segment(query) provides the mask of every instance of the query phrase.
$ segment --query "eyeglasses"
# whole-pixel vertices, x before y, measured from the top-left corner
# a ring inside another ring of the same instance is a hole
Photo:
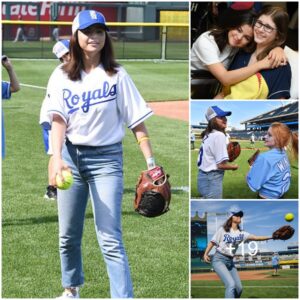
[[[258,28],[263,28],[263,29],[265,32],[270,33],[274,31],[274,30],[278,30],[275,28],[274,28],[267,24],[263,24],[260,20],[257,20],[254,26]]]

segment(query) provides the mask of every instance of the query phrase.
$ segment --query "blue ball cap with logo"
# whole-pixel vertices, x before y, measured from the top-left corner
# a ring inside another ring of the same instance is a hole
[[[72,32],[73,34],[78,30],[84,29],[90,26],[95,24],[99,24],[108,32],[108,28],[105,24],[105,18],[103,14],[94,10],[83,10],[77,14],[72,24]]]
[[[205,116],[207,120],[208,121],[209,121],[215,117],[222,117],[229,116],[233,113],[229,111],[224,111],[217,106],[212,106],[208,108],[206,113]]]

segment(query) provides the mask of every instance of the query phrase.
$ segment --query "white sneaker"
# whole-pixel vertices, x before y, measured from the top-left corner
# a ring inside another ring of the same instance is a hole
[[[75,288],[69,289],[65,289],[65,290],[61,296],[56,298],[57,299],[71,299],[80,298],[79,293],[79,288],[77,287]]]

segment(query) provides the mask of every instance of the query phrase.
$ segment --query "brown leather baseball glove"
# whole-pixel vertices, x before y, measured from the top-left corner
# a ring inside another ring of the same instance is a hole
[[[240,154],[241,152],[241,148],[239,143],[237,142],[230,142],[227,146],[227,150],[229,158],[229,162],[233,162]]]
[[[278,240],[278,239],[282,240],[286,240],[291,238],[293,235],[295,231],[294,228],[288,225],[286,225],[281,227],[274,232],[273,231],[272,237],[274,240]]]
[[[169,206],[171,198],[171,187],[168,179],[169,175],[165,173],[162,167],[156,166],[155,168],[150,170],[142,171],[137,183],[136,188],[136,193],[134,203],[134,207],[137,212],[142,215],[146,217],[155,217],[161,215],[165,213],[169,210]]]
[[[257,158],[260,152],[260,151],[258,148],[253,155],[248,159],[248,162],[249,166],[252,166],[254,162]]]

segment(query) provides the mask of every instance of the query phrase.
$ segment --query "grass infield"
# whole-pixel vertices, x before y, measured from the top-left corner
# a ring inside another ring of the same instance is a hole
[[[44,151],[41,128],[38,123],[40,107],[45,94],[44,90],[23,87],[20,92],[13,95],[11,100],[2,102],[5,119],[7,155],[2,164],[2,298],[52,298],[58,296],[62,291],[60,280],[60,265],[58,249],[58,230],[56,202],[47,201],[43,199],[47,182],[47,171],[48,157]],[[124,170],[125,186],[122,219],[125,245],[129,259],[136,298],[188,298],[188,260],[189,256],[188,243],[188,205],[188,193],[176,188],[173,193],[169,213],[154,219],[145,218],[133,212],[133,201],[136,181],[139,174],[146,166],[132,133],[128,129],[124,141]],[[170,175],[170,180],[173,188],[188,186],[188,123],[155,116],[146,121],[157,163],[162,165]],[[96,239],[90,203],[87,209],[83,242],[83,258],[85,274],[85,284],[81,291],[81,298],[109,298],[109,284],[104,263]],[[139,89],[144,95],[144,87],[148,94],[147,99],[162,100],[158,98],[158,94],[151,95],[150,90],[161,89],[163,94],[168,88],[172,99],[173,91],[172,86],[153,85],[156,78],[152,78],[154,72],[174,72],[173,84],[180,87],[175,90],[181,99],[187,98],[187,88],[182,88],[188,84],[181,82],[187,72],[188,66],[184,64],[146,64],[126,63],[125,67],[134,79],[149,71],[149,77]],[[20,82],[45,87],[49,75],[56,65],[54,62],[45,62],[13,61]],[[3,72],[4,79],[7,74]]]
[[[251,148],[250,141],[241,140],[237,142],[239,142],[241,146],[242,150],[240,155],[234,163],[239,164],[239,169],[236,171],[225,171],[225,174],[223,182],[223,199],[257,199],[257,193],[251,191],[246,182],[245,177],[249,169],[249,166],[247,161],[256,150]],[[200,141],[196,141],[195,146],[195,150],[191,150],[191,198],[195,199],[200,197],[197,188],[197,178],[198,172],[197,163],[197,159],[200,146]],[[298,164],[296,160],[291,160],[291,185],[288,191],[283,198],[287,199],[298,199]],[[261,149],[261,152],[267,151],[267,149],[261,141],[255,143],[255,148]]]
[[[272,271],[261,271],[266,274],[267,278],[263,280],[242,280],[243,289],[242,298],[277,298],[281,299],[288,298],[298,298],[298,270],[291,269],[291,270],[279,270],[279,276],[272,276]],[[193,280],[191,284],[191,298],[224,298],[225,290],[223,283],[219,280],[217,281],[197,280]]]

